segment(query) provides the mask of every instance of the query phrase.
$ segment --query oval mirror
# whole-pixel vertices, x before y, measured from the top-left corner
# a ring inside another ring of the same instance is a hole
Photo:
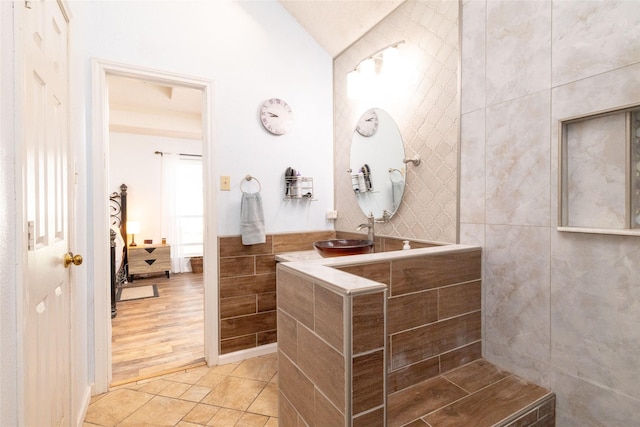
[[[352,189],[361,209],[366,216],[373,214],[374,218],[387,221],[397,211],[404,193],[406,170],[404,146],[400,132],[393,118],[384,110],[377,108],[373,108],[366,111],[359,120],[351,141],[350,158],[350,169]]]

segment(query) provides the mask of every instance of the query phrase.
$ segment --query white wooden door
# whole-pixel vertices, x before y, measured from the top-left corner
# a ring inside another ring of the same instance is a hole
[[[54,0],[30,0],[23,3],[16,2],[16,7],[23,7],[24,83],[24,119],[22,125],[24,141],[24,156],[23,197],[28,246],[25,261],[25,280],[23,300],[24,356],[23,382],[24,426],[47,426],[70,425],[70,347],[71,343],[70,318],[70,269],[65,267],[63,260],[69,248],[71,185],[69,178],[68,143],[69,139],[68,74],[68,21],[62,5]]]

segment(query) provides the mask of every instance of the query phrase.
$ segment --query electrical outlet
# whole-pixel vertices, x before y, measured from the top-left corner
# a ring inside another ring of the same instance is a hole
[[[230,176],[221,176],[220,179],[220,186],[222,191],[230,191]]]
[[[335,210],[330,210],[326,212],[326,218],[330,220],[333,220],[337,218],[337,211]]]

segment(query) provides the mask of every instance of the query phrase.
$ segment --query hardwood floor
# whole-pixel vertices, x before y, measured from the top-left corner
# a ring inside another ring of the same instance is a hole
[[[117,315],[112,321],[112,386],[167,373],[177,369],[204,363],[204,294],[202,274],[182,273],[172,275],[168,280],[164,275],[135,280],[130,286],[141,286],[157,284],[159,297],[117,302]]]

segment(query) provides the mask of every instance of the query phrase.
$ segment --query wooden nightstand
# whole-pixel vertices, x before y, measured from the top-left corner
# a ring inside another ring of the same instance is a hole
[[[134,275],[165,272],[167,279],[170,275],[171,264],[170,257],[170,245],[164,245],[160,244],[154,245],[148,245],[128,246],[128,280],[132,283]]]

